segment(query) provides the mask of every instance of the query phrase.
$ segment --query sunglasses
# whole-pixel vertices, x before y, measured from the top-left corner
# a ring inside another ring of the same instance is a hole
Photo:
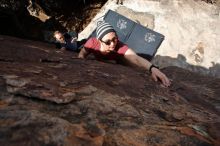
[[[106,44],[106,45],[110,45],[112,41],[113,42],[115,43],[118,39],[117,37],[114,37],[110,40],[106,40],[108,41],[99,40],[102,42]]]

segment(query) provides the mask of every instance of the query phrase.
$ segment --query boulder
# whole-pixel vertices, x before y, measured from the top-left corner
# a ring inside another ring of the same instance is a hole
[[[97,61],[92,58],[85,60],[78,59],[76,53],[70,52],[60,52],[51,44],[21,39],[0,35],[1,46],[0,63],[1,68],[0,73],[0,145],[4,146],[25,145],[23,146],[62,145],[86,145],[90,146],[113,145],[121,146],[134,145],[190,145],[194,146],[201,145],[220,145],[220,126],[220,97],[220,80],[216,78],[201,75],[176,67],[169,67],[162,69],[172,81],[171,87],[167,88],[162,87],[159,83],[153,81],[145,71],[124,66],[110,62],[101,62]]]

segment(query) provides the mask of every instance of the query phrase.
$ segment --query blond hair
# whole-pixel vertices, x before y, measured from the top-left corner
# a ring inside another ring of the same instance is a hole
[[[53,35],[54,37],[58,34],[63,34],[59,31],[55,31]]]

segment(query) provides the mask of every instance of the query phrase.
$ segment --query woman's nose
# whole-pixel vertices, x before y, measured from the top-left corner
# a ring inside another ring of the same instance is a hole
[[[117,43],[115,41],[111,41],[110,46],[113,46]]]

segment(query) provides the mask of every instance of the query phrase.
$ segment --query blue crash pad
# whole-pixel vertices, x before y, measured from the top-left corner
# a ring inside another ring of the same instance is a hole
[[[126,44],[131,48],[139,55],[149,60],[153,59],[154,56],[164,39],[164,35],[161,34],[143,26],[137,23],[114,11],[110,10],[105,14],[104,18],[104,21],[110,23],[113,27],[117,33],[119,40]],[[95,29],[94,31],[91,35],[91,36],[95,36]]]

